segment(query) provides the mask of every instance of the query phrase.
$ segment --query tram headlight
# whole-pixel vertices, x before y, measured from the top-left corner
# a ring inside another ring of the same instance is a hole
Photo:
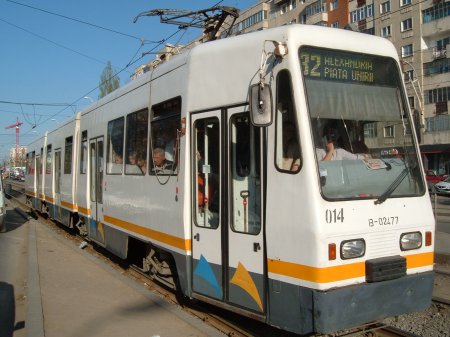
[[[366,245],[364,239],[355,239],[353,240],[342,241],[341,246],[340,252],[341,254],[341,259],[351,259],[360,257],[364,255],[365,253]]]
[[[420,248],[422,245],[422,236],[421,232],[412,232],[408,233],[403,233],[400,238],[400,247],[402,251],[416,249]]]

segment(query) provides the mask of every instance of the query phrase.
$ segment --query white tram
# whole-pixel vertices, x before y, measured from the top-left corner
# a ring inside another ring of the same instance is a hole
[[[92,105],[57,130],[49,132],[29,146],[26,191],[30,205],[68,226],[75,226],[91,240],[121,257],[134,260],[146,271],[162,282],[179,290],[186,296],[215,304],[296,333],[328,333],[386,317],[424,309],[430,304],[433,282],[434,219],[419,157],[414,125],[408,106],[396,51],[389,40],[347,31],[313,26],[291,25],[203,44],[174,57]]]

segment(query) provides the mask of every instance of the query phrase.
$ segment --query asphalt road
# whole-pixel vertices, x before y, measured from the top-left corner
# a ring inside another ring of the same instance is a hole
[[[433,196],[432,199],[433,207],[435,207],[436,227],[436,231],[445,233],[450,234],[450,197],[438,196],[435,203]]]

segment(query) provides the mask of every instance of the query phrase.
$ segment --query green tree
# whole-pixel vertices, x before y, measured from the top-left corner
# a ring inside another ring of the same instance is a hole
[[[118,75],[114,76],[111,63],[112,62],[108,61],[101,75],[100,80],[99,91],[100,89],[99,98],[99,99],[105,96],[120,87],[120,79]]]

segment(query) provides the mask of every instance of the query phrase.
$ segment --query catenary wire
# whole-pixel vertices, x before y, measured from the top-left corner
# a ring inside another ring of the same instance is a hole
[[[134,39],[148,43],[157,43],[157,42],[145,40],[143,38],[135,36],[112,29],[108,28],[102,26],[78,19],[73,18],[68,16],[56,13],[46,10],[29,5],[21,3],[16,1],[10,0],[5,0],[8,2],[16,4],[22,6],[27,7],[34,10],[40,11],[45,13],[63,18],[69,20],[86,25],[113,33],[117,34]]]

